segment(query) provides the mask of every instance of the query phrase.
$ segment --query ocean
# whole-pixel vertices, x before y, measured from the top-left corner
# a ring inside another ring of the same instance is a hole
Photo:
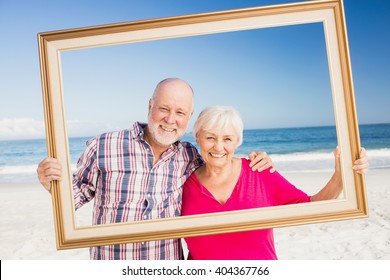
[[[291,172],[300,171],[309,172],[323,170],[333,170],[334,161],[332,152],[337,145],[336,131],[334,126],[318,127],[261,129],[245,130],[243,143],[236,151],[236,155],[245,157],[250,151],[266,151],[271,157],[278,170],[282,172]],[[35,139],[33,140],[6,140],[0,141],[0,183],[37,182],[36,169],[39,162],[47,156],[46,139]],[[390,124],[359,125],[361,145],[366,148],[369,159],[370,169],[385,168],[390,168]],[[69,145],[72,169],[74,168],[78,158],[84,150],[86,141],[92,137],[84,137],[82,138],[69,138]],[[181,140],[196,144],[191,134],[187,133]]]

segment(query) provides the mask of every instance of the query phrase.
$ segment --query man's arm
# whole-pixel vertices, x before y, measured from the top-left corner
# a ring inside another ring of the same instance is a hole
[[[96,139],[88,141],[86,149],[78,161],[77,169],[73,175],[73,179],[72,181],[73,185],[75,208],[78,209],[87,202],[93,199],[95,194],[97,178],[98,178],[98,173],[96,169]],[[38,178],[43,187],[51,194],[51,181],[62,179],[62,166],[59,160],[54,158],[46,158],[40,162],[37,169]]]

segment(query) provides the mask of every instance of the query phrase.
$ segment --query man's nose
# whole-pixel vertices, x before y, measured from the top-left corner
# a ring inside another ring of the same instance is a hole
[[[175,122],[175,114],[171,112],[166,116],[165,121],[170,124],[176,123]]]

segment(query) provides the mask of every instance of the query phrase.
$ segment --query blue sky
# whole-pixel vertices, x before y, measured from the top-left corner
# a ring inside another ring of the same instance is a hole
[[[334,122],[328,71],[322,27],[319,23],[297,26],[174,39],[68,52],[62,54],[66,114],[70,136],[91,136],[104,131],[129,127],[134,120],[146,120],[147,101],[157,82],[166,77],[176,76],[186,79],[195,90],[196,97],[194,119],[205,106],[219,104],[235,106],[241,113],[247,128],[259,128],[328,125]],[[0,0],[0,30],[2,34],[0,48],[0,139],[40,138],[44,136],[43,112],[37,39],[37,33],[41,32],[154,18],[283,3],[295,1],[206,1],[192,0],[180,1],[164,0],[142,1],[26,1]],[[390,7],[390,2],[381,0],[368,1],[358,0],[344,0],[358,117],[359,123],[390,123],[390,96],[389,65],[390,21],[386,13]]]

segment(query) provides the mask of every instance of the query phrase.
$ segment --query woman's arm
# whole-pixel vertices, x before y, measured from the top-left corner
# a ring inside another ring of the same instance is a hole
[[[335,171],[332,177],[326,185],[316,194],[311,197],[311,201],[319,201],[323,200],[336,199],[339,195],[343,189],[341,170],[340,163],[340,150],[338,146],[334,151],[335,163]],[[356,172],[360,174],[364,174],[368,169],[368,162],[366,154],[366,151],[363,147],[361,150],[359,159],[354,162],[353,168]]]

